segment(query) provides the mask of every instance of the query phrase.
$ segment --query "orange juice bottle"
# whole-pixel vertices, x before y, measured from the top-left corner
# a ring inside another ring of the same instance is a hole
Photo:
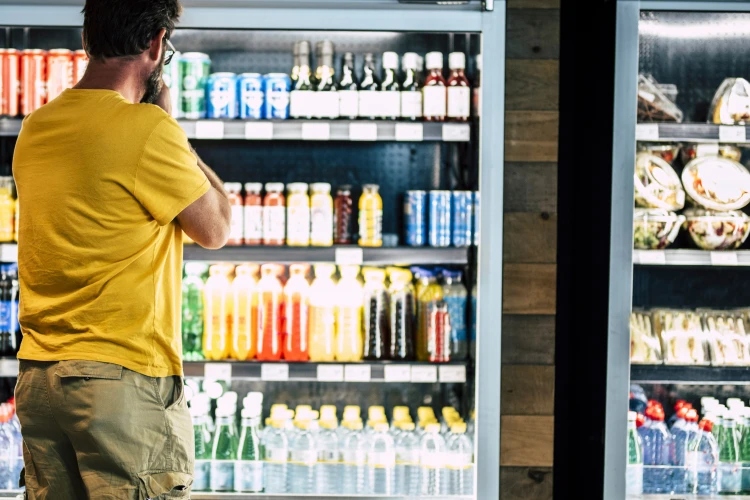
[[[233,317],[231,351],[232,358],[239,360],[250,360],[255,358],[258,334],[259,304],[257,276],[259,268],[258,264],[245,264],[236,267],[236,276],[231,285],[233,301]]]
[[[309,266],[304,264],[292,264],[290,268],[290,277],[285,286],[283,299],[285,312],[285,332],[283,352],[283,359],[293,361],[307,361],[309,357],[308,320],[309,298],[310,285],[307,281],[306,276]]]
[[[230,350],[228,322],[231,317],[231,293],[228,269],[226,265],[219,264],[210,266],[209,275],[203,290],[204,306],[204,330],[203,345],[204,355],[207,360],[218,360],[225,359],[229,354]]]
[[[335,266],[331,264],[316,264],[315,269],[315,279],[310,287],[309,328],[309,360],[314,361],[335,361],[335,295],[336,287],[332,278],[335,271]]]
[[[362,325],[363,303],[363,286],[358,279],[359,266],[353,265],[339,266],[341,279],[336,286],[336,360],[350,362],[363,360],[363,336]]]
[[[259,361],[276,361],[281,359],[282,355],[282,302],[283,286],[278,276],[284,268],[277,264],[266,264],[261,267],[261,278],[258,283],[259,297],[259,308],[257,350],[256,356]]]
[[[378,247],[382,246],[382,199],[379,193],[379,186],[374,184],[367,184],[363,186],[363,192],[359,200],[359,233],[360,237],[359,242],[359,246],[372,247]]]

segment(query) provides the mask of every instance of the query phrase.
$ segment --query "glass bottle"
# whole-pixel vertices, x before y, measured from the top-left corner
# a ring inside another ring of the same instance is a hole
[[[380,90],[380,81],[376,74],[374,56],[372,53],[366,53],[364,57],[363,78],[360,85],[359,98],[359,116],[363,118],[375,119],[377,117],[381,116],[380,103],[376,92]]]
[[[337,190],[336,197],[334,203],[334,216],[335,222],[334,243],[339,244],[352,244],[352,233],[351,229],[352,223],[353,201],[351,190],[351,186],[347,185],[342,185]]]
[[[232,339],[230,351],[233,358],[242,361],[254,359],[257,347],[259,316],[260,318],[258,285],[256,277],[260,266],[256,264],[244,264],[236,267],[236,276],[231,285],[231,290],[233,301],[233,320]]]
[[[203,360],[202,346],[204,323],[203,290],[204,284],[202,276],[206,273],[206,267],[203,263],[191,262],[185,265],[185,272],[186,276],[182,284],[182,328],[183,356],[186,361]]]
[[[364,331],[365,335],[364,358],[368,360],[381,360],[388,359],[390,352],[390,331],[388,307],[388,296],[385,285],[385,270],[369,268],[363,271],[365,281],[364,292]]]
[[[314,183],[310,185],[311,197],[310,201],[311,209],[311,213],[310,238],[312,246],[330,246],[333,244],[334,212],[333,200],[330,193],[332,186],[328,183]]]
[[[286,242],[288,246],[309,246],[310,240],[310,200],[308,194],[308,184],[295,182],[287,185],[288,196],[287,201],[287,229]]]
[[[450,355],[451,359],[460,360],[466,359],[469,350],[466,329],[466,316],[467,294],[466,288],[462,282],[462,276],[460,271],[443,271],[444,287],[444,301],[446,302],[450,319]]]
[[[233,491],[234,487],[234,466],[237,455],[238,441],[237,430],[235,420],[234,408],[226,406],[220,406],[216,411],[216,430],[213,443],[211,459],[211,473],[210,482],[212,491]]]
[[[419,56],[413,52],[409,52],[403,55],[402,65],[404,73],[404,78],[400,89],[401,107],[401,117],[405,119],[414,121],[420,119],[423,113],[422,106],[422,96],[421,87],[418,79],[417,70]]]
[[[367,247],[378,247],[382,246],[382,199],[379,193],[379,186],[374,184],[367,184],[363,186],[363,192],[359,200],[359,245]]]
[[[334,46],[332,41],[328,40],[323,40],[316,43],[316,53],[318,64],[313,85],[315,105],[314,116],[318,118],[334,119],[339,117],[339,98],[337,93],[337,85],[335,79],[335,71],[333,62],[334,52]]]
[[[242,413],[241,431],[234,476],[235,482],[235,492],[262,492],[264,487],[263,474],[263,463],[261,453],[261,445],[259,435],[260,415],[257,409],[245,408]]]
[[[275,361],[280,360],[282,356],[281,325],[283,301],[282,303],[283,286],[278,276],[283,268],[276,264],[264,264],[261,268],[261,278],[258,283],[260,312],[258,331],[258,344],[256,356],[259,361]]]
[[[300,59],[299,57],[301,40],[293,43],[293,66],[290,77],[293,86],[299,78],[300,68]]]
[[[390,345],[390,358],[394,360],[412,360],[414,355],[414,337],[416,312],[415,293],[412,283],[412,274],[407,270],[396,268],[388,268],[390,282],[389,291],[391,340]]]
[[[206,394],[202,393],[197,395],[191,400],[190,411],[193,422],[195,455],[194,474],[194,481],[192,487],[192,491],[206,491],[210,490],[210,480],[212,449],[212,437],[209,425],[211,419],[208,414],[210,409],[210,400]]]
[[[431,52],[426,55],[426,65],[428,72],[424,82],[423,91],[423,113],[425,121],[445,121],[447,109],[447,103],[446,84],[442,75],[443,61],[443,55],[439,52]]]
[[[398,80],[398,64],[399,60],[398,55],[394,52],[384,52],[382,62],[384,76],[381,85],[381,109],[379,117],[387,119],[397,120],[401,116],[400,103],[400,84]]]
[[[469,82],[464,73],[465,67],[465,54],[460,52],[453,52],[449,54],[449,67],[451,71],[450,75],[446,83],[447,89],[447,116],[450,121],[468,121],[471,107],[471,88]]]
[[[740,459],[742,463],[742,494],[750,494],[750,426],[747,418],[749,409],[745,408],[743,417],[745,421],[743,427],[739,443],[740,449]]]
[[[335,271],[335,266],[330,264],[318,264],[314,266],[315,274],[315,279],[311,285],[310,290],[309,329],[309,359],[316,362],[333,361],[335,357],[335,285],[332,278]]]
[[[301,41],[298,48],[299,70],[297,79],[293,81],[290,96],[290,117],[297,118],[311,119],[315,113],[315,100],[310,63],[310,43],[307,41]]]
[[[341,278],[336,286],[336,360],[350,362],[361,361],[363,357],[364,347],[362,327],[362,316],[364,295],[362,283],[358,280],[359,272],[359,266],[353,265],[344,265],[339,267]]]
[[[734,416],[730,414],[724,416],[724,428],[719,437],[719,494],[738,494],[741,490],[741,469],[739,453],[739,444],[736,432],[736,427]]]
[[[341,78],[338,83],[339,111],[340,117],[348,119],[356,119],[359,115],[359,86],[357,77],[354,66],[354,55],[350,52],[346,52],[343,57]]]
[[[285,322],[286,330],[284,338],[284,345],[283,356],[285,360],[294,361],[307,361],[309,357],[308,320],[309,298],[309,285],[306,278],[308,268],[307,264],[292,264],[289,269],[290,277],[285,286],[283,300],[285,311]]]

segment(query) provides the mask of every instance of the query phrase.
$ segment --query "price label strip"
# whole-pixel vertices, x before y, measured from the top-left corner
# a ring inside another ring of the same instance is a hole
[[[377,125],[374,123],[355,123],[357,122],[349,124],[349,138],[353,141],[377,141]]]
[[[346,365],[345,368],[344,380],[347,382],[371,382],[371,365]]]
[[[205,380],[218,381],[231,381],[232,377],[232,365],[229,363],[206,363],[204,366],[204,376]]]
[[[385,365],[384,370],[384,381],[387,382],[397,383],[404,382],[411,382],[411,365],[405,365],[395,364],[393,365]]]
[[[711,264],[715,266],[736,266],[739,264],[738,261],[737,253],[733,251],[712,251],[710,254]]]
[[[411,371],[411,383],[434,383],[438,381],[437,374],[437,366],[412,366]]]
[[[289,378],[289,365],[284,363],[265,363],[261,365],[261,380],[268,381],[287,381]]]
[[[274,125],[272,122],[260,121],[255,122],[247,122],[245,125],[245,139],[250,140],[273,140]]]
[[[421,124],[397,123],[395,130],[395,137],[397,141],[417,141],[415,142],[423,141],[423,125]]]
[[[224,122],[216,120],[208,120],[204,121],[200,121],[196,122],[196,126],[195,137],[198,139],[220,140],[224,138]]]
[[[636,140],[641,141],[659,141],[659,131],[658,124],[638,124],[636,127]]]
[[[335,263],[338,265],[363,265],[363,248],[335,248]]]
[[[439,367],[439,379],[441,383],[466,383],[466,370],[465,366],[456,366],[447,365]]]
[[[344,380],[344,369],[343,365],[337,364],[321,364],[317,366],[317,380],[321,382],[340,382]]]
[[[746,142],[746,128],[743,126],[737,126],[719,125],[719,138],[720,142],[724,142],[737,143]]]
[[[326,141],[330,140],[330,124],[324,123],[307,122],[302,124],[302,140],[321,141]]]
[[[666,265],[666,253],[662,250],[638,250],[636,254],[636,259],[637,263],[647,265]]]
[[[468,124],[444,124],[442,127],[442,139],[446,142],[470,142],[470,128]]]

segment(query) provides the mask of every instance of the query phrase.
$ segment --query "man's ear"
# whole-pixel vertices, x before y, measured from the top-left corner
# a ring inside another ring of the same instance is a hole
[[[166,29],[161,29],[154,38],[150,41],[149,55],[150,59],[157,62],[161,60],[164,49],[163,47],[164,43],[164,38],[166,35]]]

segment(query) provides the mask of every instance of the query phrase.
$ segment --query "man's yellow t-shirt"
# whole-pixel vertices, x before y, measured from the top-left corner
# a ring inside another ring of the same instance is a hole
[[[186,136],[176,121],[156,105],[133,104],[114,91],[72,89],[24,119],[12,164],[20,202],[19,243],[20,319],[23,336],[18,358],[38,361],[87,360],[115,363],[148,376],[159,377],[182,374],[181,351],[181,293],[182,233],[174,217],[208,191],[210,185],[189,148]]]

